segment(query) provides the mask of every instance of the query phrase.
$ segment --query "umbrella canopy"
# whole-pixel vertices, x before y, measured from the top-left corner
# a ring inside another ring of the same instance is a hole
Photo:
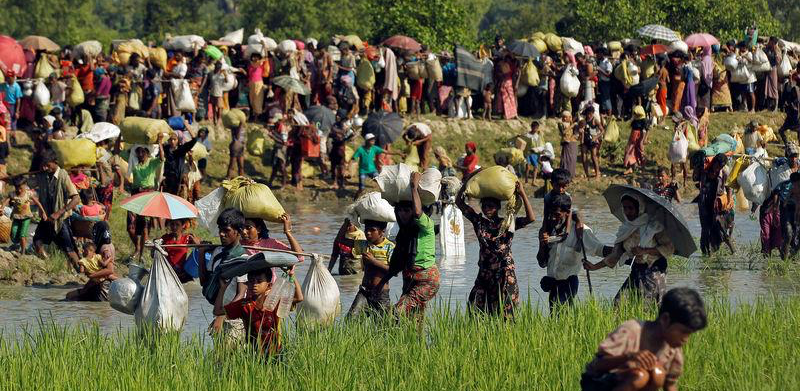
[[[659,77],[655,76],[650,78],[642,80],[637,84],[629,88],[628,94],[629,98],[642,97],[646,96],[654,89],[658,86],[658,78]]]
[[[336,116],[333,110],[321,105],[316,105],[308,108],[304,113],[308,120],[316,125],[316,128],[324,132],[328,132],[336,121]]]
[[[340,37],[341,41],[346,42],[356,48],[356,50],[362,50],[364,49],[364,45],[362,40],[356,35],[348,35],[346,36]]]
[[[628,185],[611,185],[603,194],[609,206],[611,213],[621,221],[626,220],[621,203],[621,198],[624,193],[634,193],[645,199],[647,203],[645,211],[648,215],[656,217],[664,226],[664,230],[669,233],[670,238],[675,248],[675,254],[680,256],[687,257],[691,256],[697,249],[695,242],[688,228],[688,225],[682,215],[669,201],[650,190],[638,188]]]
[[[273,79],[273,83],[288,91],[292,91],[301,95],[307,95],[311,92],[308,86],[304,84],[299,80],[287,75],[281,75],[283,76],[278,76]]]
[[[39,36],[35,36],[31,35],[26,37],[19,41],[19,43],[23,48],[35,51],[41,50],[45,51],[50,52],[58,51],[61,47],[55,43],[47,37]]]
[[[22,46],[14,39],[8,36],[0,36],[0,70],[4,74],[12,72],[17,76],[21,76],[27,69],[27,61]]]
[[[362,136],[371,133],[375,135],[377,139],[377,144],[383,146],[387,145],[403,135],[404,125],[403,119],[397,113],[391,112],[378,111],[370,113],[363,125],[362,130]]]
[[[667,46],[660,44],[653,44],[655,45],[650,45],[645,47],[641,49],[640,53],[644,55],[656,55],[668,52],[669,48]]]
[[[707,33],[697,33],[689,36],[684,40],[689,47],[709,47],[713,45],[718,45],[720,44],[717,38]]]
[[[652,38],[669,42],[680,40],[679,36],[672,30],[666,27],[660,25],[650,24],[652,25],[647,25],[637,30],[637,33],[642,36]]]
[[[537,58],[540,54],[538,50],[532,43],[527,42],[519,40],[515,40],[509,45],[507,47],[508,50],[517,56],[521,57],[530,58]]]
[[[137,194],[122,201],[120,206],[124,209],[139,215],[144,216],[172,219],[196,218],[199,213],[196,207],[181,197],[163,192],[154,191]]]
[[[417,52],[421,50],[421,45],[415,40],[409,37],[401,35],[396,35],[384,40],[383,45],[385,46],[407,50],[413,52]]]

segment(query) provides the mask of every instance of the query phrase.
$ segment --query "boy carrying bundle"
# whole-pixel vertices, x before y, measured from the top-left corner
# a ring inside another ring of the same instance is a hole
[[[624,391],[664,389],[670,391],[677,391],[677,380],[683,372],[684,360],[682,349],[692,334],[705,328],[707,324],[707,317],[703,302],[698,292],[688,288],[676,288],[667,292],[662,300],[657,319],[650,321],[629,320],[624,322],[600,343],[596,356],[587,366],[581,378],[581,389],[585,391],[598,391],[605,390]]]
[[[347,315],[348,318],[354,317],[369,310],[381,314],[390,309],[391,303],[389,293],[389,286],[385,283],[380,289],[376,289],[389,270],[389,262],[396,245],[386,238],[385,231],[388,223],[374,220],[364,220],[366,240],[339,239],[341,242],[351,247],[353,256],[357,258],[360,256],[363,263],[364,276],[358,292]]]

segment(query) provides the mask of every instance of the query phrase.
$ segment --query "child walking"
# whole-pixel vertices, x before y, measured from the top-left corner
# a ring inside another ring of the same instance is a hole
[[[30,189],[24,177],[17,177],[14,181],[14,193],[7,198],[3,204],[11,207],[12,211],[11,242],[18,245],[21,253],[25,255],[28,245],[28,234],[30,222],[33,216],[31,208],[32,203],[37,206],[42,221],[47,221],[48,218],[34,191]]]
[[[360,258],[363,263],[364,275],[357,294],[346,317],[351,318],[363,313],[372,313],[383,314],[391,308],[391,304],[388,285],[384,285],[380,290],[374,290],[380,282],[389,272],[389,262],[395,248],[395,244],[387,239],[385,233],[387,223],[378,221],[364,220],[366,239],[346,242],[353,245],[352,255],[356,258]]]

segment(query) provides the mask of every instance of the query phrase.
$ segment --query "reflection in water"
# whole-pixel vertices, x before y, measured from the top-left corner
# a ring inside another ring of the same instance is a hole
[[[748,264],[758,265],[741,253],[732,259],[704,261],[697,258],[691,259],[686,267],[674,267],[668,270],[668,286],[688,286],[697,288],[707,295],[730,298],[732,302],[751,301],[758,296],[796,294],[800,285],[783,277],[769,276],[765,272],[751,269]],[[88,303],[58,302],[69,291],[64,288],[18,288],[17,300],[0,300],[0,330],[11,331],[36,323],[40,317],[52,318],[61,323],[84,324],[96,322],[103,331],[110,332],[133,325],[133,317],[119,313],[105,303]],[[304,204],[289,208],[293,216],[296,236],[306,251],[330,254],[332,240],[342,222],[344,205],[321,205]],[[546,271],[538,267],[535,256],[538,247],[537,236],[540,220],[516,233],[513,248],[522,299],[546,309],[547,295],[539,289],[539,281]],[[440,261],[442,282],[438,300],[444,304],[463,307],[477,271],[478,246],[469,223],[466,223],[467,263],[456,264]],[[611,243],[619,225],[615,217],[610,214],[602,197],[578,200],[585,221],[604,242]],[[185,335],[204,332],[211,319],[211,306],[202,297],[199,284],[195,282],[185,285],[190,299],[188,323],[184,330]],[[610,300],[614,296],[629,272],[627,266],[614,269],[603,269],[592,274],[594,296]],[[736,243],[745,244],[758,240],[759,229],[757,223],[748,214],[738,213],[736,220]],[[335,276],[340,288],[343,313],[349,308],[360,282],[360,276]],[[683,204],[679,208],[687,219],[694,236],[699,237],[699,224],[695,205]],[[583,298],[589,296],[584,273],[579,276],[581,287],[578,295]],[[392,298],[399,297],[401,278],[395,278],[391,283]],[[305,277],[308,263],[300,266],[297,274],[299,278]],[[278,239],[283,239],[280,227],[274,226],[271,233]],[[537,215],[542,209],[541,200],[535,200],[534,205]]]

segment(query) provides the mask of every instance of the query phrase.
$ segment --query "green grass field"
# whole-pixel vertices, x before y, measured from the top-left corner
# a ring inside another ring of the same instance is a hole
[[[590,301],[551,317],[542,315],[538,308],[521,308],[514,322],[466,315],[463,311],[437,311],[428,317],[422,335],[412,322],[376,322],[369,320],[341,322],[327,328],[311,329],[285,325],[283,356],[267,363],[247,349],[213,349],[207,339],[182,340],[177,334],[141,337],[130,331],[107,336],[91,326],[77,328],[54,325],[48,320],[26,333],[0,338],[0,386],[4,389],[97,390],[205,389],[224,390],[260,389],[303,390],[578,390],[580,375],[602,338],[626,318],[651,319],[655,310],[629,304],[615,311],[609,304]],[[730,303],[716,302],[709,304],[709,327],[693,336],[685,349],[685,372],[679,383],[681,390],[800,390],[797,379],[800,345],[800,298],[776,299],[730,309]]]

